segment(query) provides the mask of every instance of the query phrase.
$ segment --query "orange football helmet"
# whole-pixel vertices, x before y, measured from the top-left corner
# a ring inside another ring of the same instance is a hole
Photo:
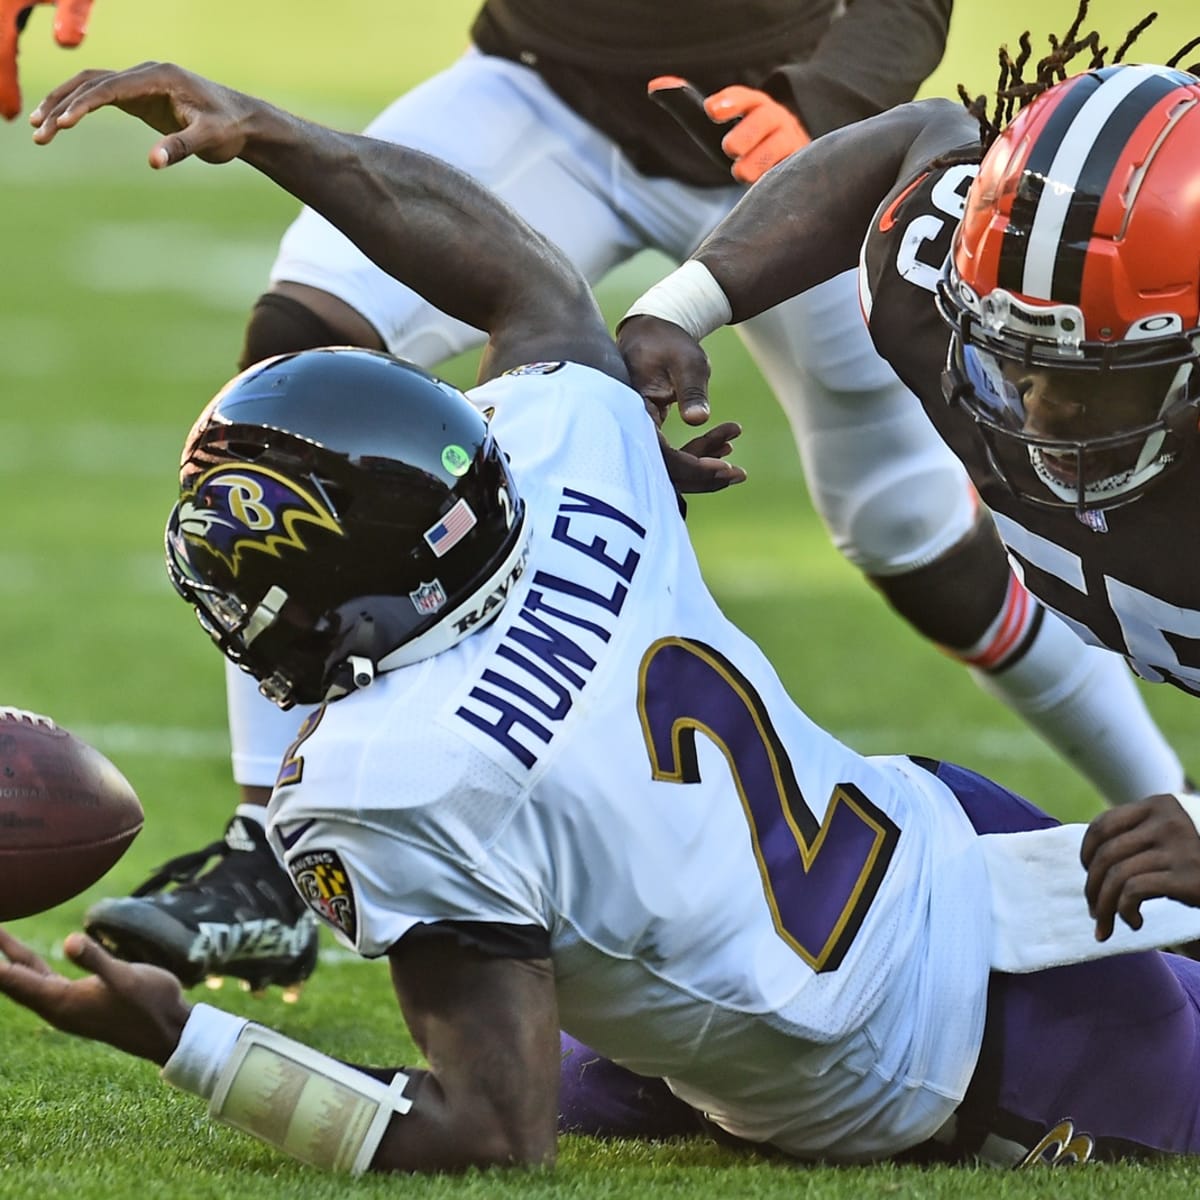
[[[939,291],[938,306],[953,332],[946,376],[947,399],[971,412],[986,440],[994,468],[1021,498],[1045,507],[1101,509],[1128,503],[1184,458],[1196,437],[1200,386],[1200,79],[1178,68],[1123,65],[1089,71],[1053,86],[1022,110],[988,150],[972,185]],[[1145,421],[1096,433],[1097,413],[1088,417],[1089,436],[1048,437],[1030,430],[1020,372],[1120,372],[1121,387],[1145,394]]]

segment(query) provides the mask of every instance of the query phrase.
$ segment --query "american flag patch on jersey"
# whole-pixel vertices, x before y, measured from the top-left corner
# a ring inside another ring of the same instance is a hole
[[[477,518],[465,499],[460,499],[441,519],[438,523],[425,532],[424,538],[436,556],[440,558],[462,539],[477,523]]]

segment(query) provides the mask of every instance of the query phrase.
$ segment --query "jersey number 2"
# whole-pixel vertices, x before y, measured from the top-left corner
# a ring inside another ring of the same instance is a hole
[[[877,893],[901,831],[851,783],[836,784],[821,822],[806,804],[789,759],[759,695],[741,673],[718,652],[700,642],[682,638],[664,638],[652,644],[643,656],[639,673],[639,712],[654,779],[690,784],[700,780],[695,741],[698,731],[713,742],[725,757],[746,817],[766,899],[778,935],[818,973],[837,969]]]

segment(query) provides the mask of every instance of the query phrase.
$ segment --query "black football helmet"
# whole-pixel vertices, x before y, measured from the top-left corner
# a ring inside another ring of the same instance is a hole
[[[166,564],[174,587],[194,607],[201,624],[227,657],[259,680],[262,693],[282,707],[331,699],[370,682],[375,673],[412,663],[448,648],[496,615],[525,565],[528,535],[524,506],[484,417],[461,392],[412,365],[380,352],[341,347],[303,351],[258,363],[230,381],[205,408],[187,438],[181,461],[181,491],[166,528]]]

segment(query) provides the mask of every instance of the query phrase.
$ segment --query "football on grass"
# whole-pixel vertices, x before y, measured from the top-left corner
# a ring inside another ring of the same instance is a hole
[[[0,922],[43,912],[71,898],[101,878],[116,862],[143,826],[143,811],[130,783],[102,753],[43,716],[0,706]]]

